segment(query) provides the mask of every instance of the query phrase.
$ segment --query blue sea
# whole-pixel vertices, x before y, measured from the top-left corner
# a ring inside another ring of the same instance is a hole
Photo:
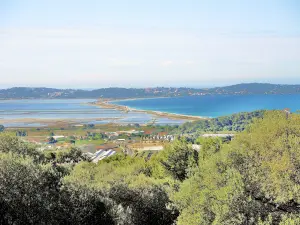
[[[289,108],[293,111],[300,110],[300,95],[209,95],[205,96],[196,96],[180,97],[148,99],[126,100],[118,101],[114,101],[115,104],[123,105],[132,108],[147,110],[151,110],[172,113],[190,115],[208,117],[216,117],[228,115],[235,113],[265,109],[269,110]]]

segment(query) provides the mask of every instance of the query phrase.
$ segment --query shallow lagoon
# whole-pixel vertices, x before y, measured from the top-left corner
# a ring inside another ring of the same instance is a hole
[[[87,123],[104,124],[114,122],[127,124],[128,123],[138,123],[142,124],[150,122],[155,118],[156,120],[156,124],[180,124],[186,121],[182,120],[177,120],[165,118],[159,118],[149,114],[134,111],[126,113],[118,110],[101,108],[100,107],[87,104],[96,100],[94,99],[55,99],[51,100],[32,99],[28,100],[4,100],[0,101],[0,123],[8,127],[36,127],[45,126],[45,124],[36,122],[21,122],[16,120],[25,119],[29,120],[34,119],[44,120],[42,119],[57,120],[65,119],[72,120],[85,120],[81,123]]]
[[[102,108],[94,105],[86,104],[95,101],[95,99],[61,99],[45,100],[33,99],[31,100],[4,100],[0,101],[0,123],[8,127],[33,127],[46,126],[41,122],[33,119],[68,120],[77,120],[82,124],[87,123],[104,124],[114,122],[123,124],[134,123],[144,124],[152,122],[155,117],[155,124],[181,124],[187,120],[171,119],[164,117],[158,117],[154,115],[141,112],[131,111],[127,113],[118,110]],[[223,95],[217,95],[213,96],[197,96],[170,98],[146,99],[115,101],[112,103],[128,106],[137,109],[159,111],[179,114],[208,117],[214,117],[228,115],[235,113],[247,111],[252,111],[262,109],[280,109],[289,108],[294,112],[300,108],[300,95],[233,95],[229,96]],[[27,119],[27,122],[17,121],[21,119]]]

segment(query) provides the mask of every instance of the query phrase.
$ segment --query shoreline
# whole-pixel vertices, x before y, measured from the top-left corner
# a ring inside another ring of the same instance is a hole
[[[168,98],[174,98],[172,97],[144,97],[140,98],[131,98],[117,99],[113,99],[107,102],[112,102],[127,101],[142,100],[149,99],[153,99]]]
[[[131,98],[132,99],[116,99],[108,100],[110,99],[104,100],[99,100],[93,103],[89,103],[92,105],[95,105],[103,108],[119,110],[119,111],[130,112],[128,111],[136,112],[145,113],[161,117],[172,119],[178,119],[194,121],[206,119],[211,119],[207,117],[205,117],[188,115],[180,114],[165,112],[150,110],[145,110],[133,108],[131,108],[127,106],[120,105],[112,103],[112,102],[133,100],[140,99],[142,98]],[[163,98],[168,98],[166,97],[160,97]],[[143,98],[144,99],[148,99],[150,98]],[[155,98],[151,98],[150,99],[154,99]]]
[[[72,126],[80,124],[88,123],[92,121],[114,121],[107,124],[112,123],[119,125],[124,124],[118,120],[123,118],[119,117],[111,117],[103,118],[95,117],[93,118],[32,118],[14,118],[16,119],[8,118],[0,118],[0,124],[3,124],[5,127],[5,124],[17,124],[21,123],[25,126],[15,125],[10,126],[7,128],[19,128],[23,127],[25,128],[34,127],[32,128],[41,127],[57,127]],[[130,112],[134,112],[153,115],[159,118],[152,118],[155,120],[161,118],[166,118],[172,120],[182,120],[182,122],[194,121],[206,119],[211,119],[206,117],[187,115],[172,113],[150,110],[137,109],[122,105],[114,104],[114,102],[123,101],[133,100],[152,99],[156,99],[156,97],[150,97],[151,98],[126,98],[120,99],[116,98],[98,99],[94,99],[94,102],[88,102],[88,101],[80,103],[86,105],[94,106],[107,109],[112,109],[127,113]],[[157,97],[158,98],[170,98],[168,97]],[[84,100],[93,100],[91,99],[81,99]]]

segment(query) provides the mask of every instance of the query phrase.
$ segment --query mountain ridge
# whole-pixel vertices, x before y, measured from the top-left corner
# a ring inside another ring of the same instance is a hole
[[[198,88],[176,87],[162,87],[140,88],[134,88],[112,87],[89,90],[77,89],[65,89],[42,87],[16,87],[5,89],[0,89],[0,99],[17,99],[44,98],[48,99],[75,98],[115,98],[119,99],[126,98],[135,98],[158,97],[178,97],[183,96],[206,95],[214,95],[218,94],[229,95],[263,94],[300,94],[300,85],[260,83],[241,83],[227,86],[210,88]]]

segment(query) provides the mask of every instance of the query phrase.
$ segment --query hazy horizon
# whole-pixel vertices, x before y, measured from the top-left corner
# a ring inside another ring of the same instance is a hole
[[[176,87],[191,87],[195,88],[224,86],[241,83],[249,83],[300,84],[300,3],[293,0],[239,1],[235,0],[225,1],[204,1],[188,0],[184,2],[167,0],[163,1],[154,0],[150,2],[131,0],[125,2],[120,0],[104,1],[89,0],[85,1],[31,0],[26,1],[16,0],[5,0],[0,2],[0,88],[18,87],[22,86],[37,87],[74,88],[81,89],[85,88],[94,89],[106,87],[155,87],[159,86]]]
[[[124,86],[108,86],[91,88],[89,87],[84,87],[80,88],[74,87],[73,88],[69,87],[65,87],[45,86],[14,86],[3,88],[0,85],[0,89],[20,88],[44,88],[63,89],[77,89],[89,91],[105,88],[135,88],[139,89],[146,88],[192,88],[197,89],[214,88],[231,86],[243,84],[262,84],[281,85],[300,85],[300,84],[296,83],[289,84],[285,83],[266,83],[252,82],[250,83],[237,83],[226,85],[221,85],[201,86],[156,86],[138,86],[134,87]]]

